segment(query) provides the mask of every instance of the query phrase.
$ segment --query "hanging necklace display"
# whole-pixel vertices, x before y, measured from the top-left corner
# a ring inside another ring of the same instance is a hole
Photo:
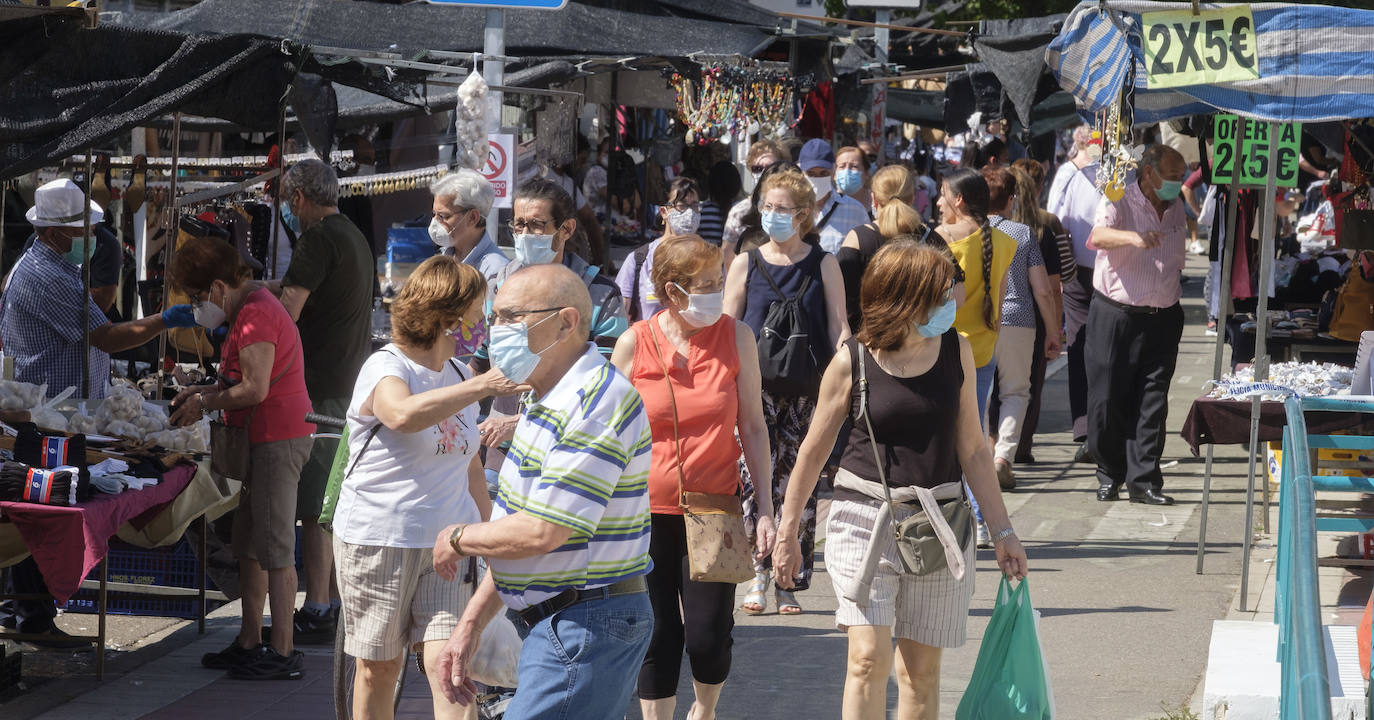
[[[1096,179],[1097,187],[1110,202],[1119,202],[1124,195],[1128,175],[1136,168],[1144,148],[1133,145],[1132,140],[1135,70],[1133,62],[1128,68],[1121,90],[1105,113],[1098,115],[1099,130],[1102,148],[1099,168]]]
[[[714,140],[728,141],[730,137],[741,137],[761,130],[769,135],[781,135],[800,121],[804,108],[801,98],[805,95],[803,84],[787,73],[726,65],[702,67],[700,80],[689,78],[680,73],[672,73],[668,82],[675,92],[678,114],[687,130],[686,139],[687,143],[705,144]]]

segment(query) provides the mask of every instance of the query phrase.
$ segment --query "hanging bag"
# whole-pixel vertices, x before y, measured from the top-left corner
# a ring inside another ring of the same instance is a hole
[[[250,428],[257,406],[254,406],[250,411],[243,426],[230,426],[218,420],[210,422],[211,444],[211,470],[214,474],[246,483],[251,466],[250,457]],[[286,368],[269,382],[269,395],[272,387],[293,368],[300,350],[297,348]]]
[[[965,571],[964,564],[965,553],[974,535],[973,513],[971,505],[963,492],[963,484],[958,482],[958,497],[940,500],[932,489],[916,488],[921,510],[899,522],[895,521],[897,506],[893,501],[869,412],[869,388],[866,372],[866,349],[860,344],[858,350],[860,403],[860,413],[866,426],[886,501],[892,510],[891,523],[897,550],[905,573],[917,576],[926,575],[948,567],[956,578],[962,578]]]
[[[1329,334],[1337,339],[1353,342],[1358,342],[1363,331],[1374,330],[1374,281],[1366,279],[1362,270],[1363,255],[1351,263],[1345,283],[1337,294],[1329,327]]]
[[[650,342],[664,374],[672,406],[675,462],[678,480],[679,502],[683,513],[689,562],[689,576],[692,581],[736,584],[753,578],[754,571],[740,497],[736,495],[685,492],[678,421],[678,413],[669,368],[662,355],[654,329],[655,321],[651,317],[647,322]]]
[[[1038,614],[1031,605],[1027,580],[1023,579],[1015,589],[1004,574],[1001,580],[996,603],[981,644],[970,681],[956,710],[955,720],[1050,720],[1055,713],[1047,665],[1039,639]]]

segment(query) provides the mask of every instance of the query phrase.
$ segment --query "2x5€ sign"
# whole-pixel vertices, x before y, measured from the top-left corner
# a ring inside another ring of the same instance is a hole
[[[1240,81],[1259,78],[1259,59],[1254,20],[1248,5],[1222,9],[1201,11],[1195,15],[1188,10],[1144,13],[1140,16],[1143,24],[1147,77],[1147,86],[1152,89]]]
[[[1275,145],[1275,179],[1277,187],[1293,187],[1297,185],[1299,155],[1302,126],[1298,123],[1279,124],[1271,134],[1269,122],[1243,121],[1235,115],[1219,114],[1214,117],[1213,136],[1212,181],[1217,184],[1265,185],[1269,172],[1269,149],[1271,143]]]

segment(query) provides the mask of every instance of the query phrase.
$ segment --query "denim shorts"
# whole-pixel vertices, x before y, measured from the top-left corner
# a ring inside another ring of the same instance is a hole
[[[599,720],[623,716],[629,706],[653,628],[653,612],[646,592],[585,601],[564,609],[530,627],[520,654],[517,694],[503,716],[507,720]]]

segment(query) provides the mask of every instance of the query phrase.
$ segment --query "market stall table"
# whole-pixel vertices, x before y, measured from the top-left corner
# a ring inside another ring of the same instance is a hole
[[[104,648],[108,568],[103,565],[110,539],[117,534],[137,542],[145,539],[149,545],[175,542],[193,519],[206,523],[207,514],[221,514],[235,505],[238,487],[214,481],[204,464],[180,463],[165,473],[156,485],[112,495],[97,493],[88,501],[69,508],[18,502],[0,502],[0,567],[13,565],[32,553],[52,596],[64,604],[82,587],[83,579],[100,564],[98,635],[76,637],[90,642],[98,648]],[[198,589],[182,591],[200,596],[200,623],[203,632],[205,586],[202,572]],[[0,632],[0,638],[22,640],[30,636],[12,632]],[[97,677],[103,677],[104,652],[97,652]],[[204,526],[200,558],[204,558]],[[139,592],[146,587],[134,586],[128,589]]]

